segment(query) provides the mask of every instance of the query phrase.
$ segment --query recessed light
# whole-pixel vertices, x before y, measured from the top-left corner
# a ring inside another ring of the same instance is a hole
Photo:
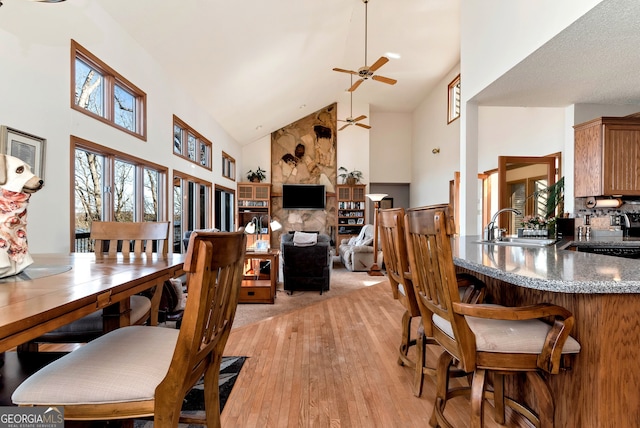
[[[262,125],[257,125],[259,126],[255,126],[257,127],[254,129],[259,130],[262,128]]]
[[[391,59],[400,59],[401,57],[400,53],[388,52],[384,55],[387,57]]]
[[[299,109],[302,109],[306,107],[306,104],[303,104],[299,106]]]

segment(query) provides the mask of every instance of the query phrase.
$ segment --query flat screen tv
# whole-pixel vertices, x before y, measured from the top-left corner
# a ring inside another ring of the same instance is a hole
[[[282,192],[283,198],[283,209],[324,209],[326,200],[325,187],[324,185],[303,184],[283,184],[283,188]]]

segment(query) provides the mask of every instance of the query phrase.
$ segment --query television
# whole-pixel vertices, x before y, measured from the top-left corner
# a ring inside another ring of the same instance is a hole
[[[325,186],[316,184],[283,184],[282,195],[283,199],[282,204],[283,209],[304,209],[308,210],[317,209],[324,209],[326,200]]]

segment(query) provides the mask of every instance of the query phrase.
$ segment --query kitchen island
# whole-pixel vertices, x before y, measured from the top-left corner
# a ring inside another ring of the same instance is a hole
[[[581,343],[581,353],[571,359],[571,369],[548,378],[556,407],[555,415],[557,427],[640,427],[640,286],[640,262],[636,260],[567,250],[573,242],[565,241],[545,247],[502,245],[479,243],[480,236],[454,237],[453,247],[454,261],[459,271],[471,273],[486,281],[490,302],[511,306],[548,302],[563,306],[574,314],[575,324],[571,335]],[[535,406],[535,398],[530,396],[523,376],[508,385],[509,394]]]

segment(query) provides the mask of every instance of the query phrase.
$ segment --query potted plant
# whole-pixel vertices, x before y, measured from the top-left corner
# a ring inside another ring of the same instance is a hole
[[[337,170],[339,171],[338,177],[342,179],[344,184],[352,185],[359,183],[363,178],[363,173],[358,170],[353,170],[349,172],[346,167],[341,167]]]
[[[261,169],[258,165],[257,171],[249,170],[247,174],[247,179],[251,182],[262,182],[266,177],[265,173],[266,171]]]

